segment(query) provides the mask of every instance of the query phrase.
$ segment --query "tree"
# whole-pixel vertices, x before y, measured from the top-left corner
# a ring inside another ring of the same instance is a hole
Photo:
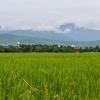
[[[5,52],[5,48],[4,47],[0,45],[0,52]]]

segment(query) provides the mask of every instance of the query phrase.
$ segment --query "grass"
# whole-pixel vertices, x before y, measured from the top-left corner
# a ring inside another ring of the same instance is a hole
[[[100,100],[100,54],[98,53],[49,53],[14,53],[12,54],[0,54],[0,100]]]

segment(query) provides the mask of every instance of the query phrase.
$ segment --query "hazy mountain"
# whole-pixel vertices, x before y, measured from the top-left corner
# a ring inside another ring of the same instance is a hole
[[[29,44],[55,44],[70,45],[74,45],[83,47],[90,46],[94,46],[99,45],[100,47],[100,40],[96,41],[87,41],[83,42],[71,41],[55,41],[57,40],[53,41],[55,40],[50,40],[46,39],[33,37],[23,36],[19,36],[7,34],[0,34],[0,44],[3,45],[17,45],[17,42],[20,41],[20,43]]]
[[[9,34],[21,36],[28,36],[40,38],[44,38],[52,40],[67,41],[75,41],[73,40],[80,41],[89,41],[100,40],[100,30],[91,29],[87,29],[83,27],[79,27],[75,25],[72,23],[67,23],[69,24],[64,24],[58,27],[57,26],[57,30],[60,32],[54,31],[37,31],[27,30],[23,30],[7,31],[0,31],[0,34]],[[65,31],[68,30],[70,31]]]
[[[55,40],[51,40],[43,38],[32,37],[26,36],[21,36],[9,34],[0,34],[0,44],[3,45],[16,45],[18,41],[23,44],[23,43],[26,44],[64,44],[64,42],[60,42]]]
[[[68,36],[72,37],[73,38],[78,41],[91,41],[100,40],[100,30],[90,29],[89,29],[82,27],[75,26],[73,23],[68,23],[70,24],[65,24],[60,26],[59,28],[64,31],[64,30],[69,29],[71,30],[68,32],[67,31]]]
[[[3,30],[5,31],[1,30],[0,33],[0,44],[16,44],[19,40],[21,43],[25,43],[40,44],[57,44],[72,45],[72,44],[82,46],[92,46],[99,45],[100,43],[100,31],[98,30],[88,29],[81,27],[79,27],[75,25],[72,23],[67,23],[69,24],[65,24],[58,27],[57,28],[58,31],[40,31],[24,30],[19,30],[11,31]],[[85,42],[82,42],[83,41]]]
[[[3,32],[5,31],[0,32],[2,34],[8,34],[20,36],[27,36],[31,37],[44,38],[50,40],[48,39],[53,40],[56,41],[54,40],[59,41],[57,40],[62,41],[72,41],[73,39],[69,36],[67,34],[63,34],[57,33],[53,31],[39,31],[25,30],[16,30],[14,31],[7,31]]]

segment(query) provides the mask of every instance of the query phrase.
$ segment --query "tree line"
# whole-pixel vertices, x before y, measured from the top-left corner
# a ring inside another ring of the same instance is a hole
[[[40,45],[42,44],[34,45],[28,45],[22,44],[18,46],[8,45],[10,46],[4,46],[0,45],[0,52],[100,52],[100,47],[99,46],[91,47],[74,47],[70,46],[56,45]]]

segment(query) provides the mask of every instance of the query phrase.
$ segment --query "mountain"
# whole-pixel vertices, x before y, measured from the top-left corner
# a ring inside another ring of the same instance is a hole
[[[16,45],[18,41],[23,44],[63,44],[65,43],[61,42],[55,40],[51,40],[43,38],[32,37],[28,36],[21,36],[9,34],[0,34],[0,44],[3,45]]]
[[[71,30],[68,32],[67,31],[68,36],[72,37],[73,38],[77,41],[91,41],[100,40],[100,30],[93,29],[89,29],[82,27],[77,26],[72,23],[68,23],[68,24],[61,25],[59,28],[64,31],[64,30],[69,29]]]
[[[69,45],[74,45],[83,47],[87,47],[99,45],[100,47],[100,40],[96,41],[86,41],[82,42],[72,41],[67,41],[63,42],[65,41],[59,42],[61,41],[56,41],[40,38],[33,37],[35,38],[26,36],[21,36],[6,34],[0,34],[0,44],[3,45],[17,45],[17,42],[20,41],[20,43],[29,44],[54,44]]]
[[[44,38],[52,40],[61,41],[91,41],[100,40],[100,30],[93,29],[89,29],[82,27],[76,26],[76,25],[72,23],[67,23],[69,24],[65,24],[58,26],[60,27],[55,28],[59,31],[39,31],[25,30],[20,30],[10,31],[7,33],[11,34],[23,36],[28,36],[35,37]]]
[[[18,41],[22,43],[35,44],[57,44],[70,45],[87,46],[93,46],[100,45],[100,30],[91,29],[87,29],[83,27],[79,27],[75,25],[72,23],[67,23],[69,24],[64,24],[59,26],[59,27],[56,28],[56,31],[40,31],[24,30],[9,30],[11,31],[5,30],[0,30],[0,44],[8,45],[11,44],[16,44]]]
[[[63,34],[57,33],[53,31],[39,31],[25,30],[17,30],[13,31],[1,31],[0,34],[7,34],[19,36],[26,36],[31,37],[35,38],[33,37],[37,38],[41,38],[50,40],[55,41],[73,41],[73,39],[69,36],[67,34]]]

